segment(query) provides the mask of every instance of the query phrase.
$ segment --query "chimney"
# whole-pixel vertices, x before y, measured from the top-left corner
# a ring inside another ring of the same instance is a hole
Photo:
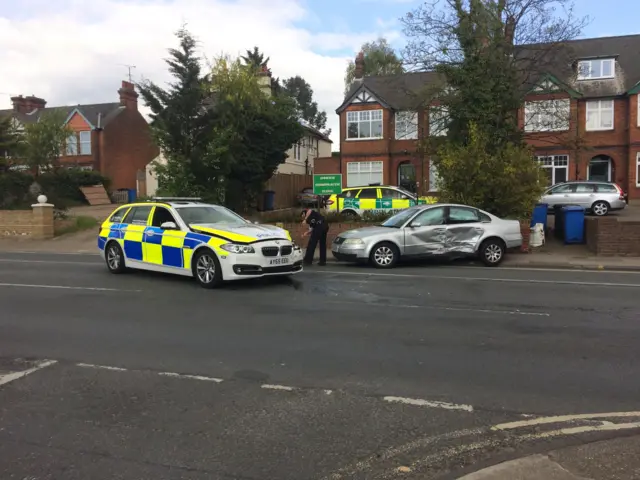
[[[257,75],[258,84],[260,85],[260,89],[268,96],[271,96],[273,92],[272,89],[272,74],[270,70],[267,66],[262,66],[258,72]]]
[[[28,114],[33,112],[39,109],[43,109],[46,105],[46,101],[44,99],[37,97],[33,95],[25,97],[18,95],[20,96],[11,97],[12,102],[14,111],[18,113]]]
[[[355,80],[362,80],[364,76],[364,55],[363,51],[360,51],[356,57],[355,62],[355,77],[354,75]]]
[[[136,110],[138,109],[138,104],[137,99],[139,95],[135,90],[135,87],[133,83],[123,80],[121,88],[118,91],[120,98],[120,103],[122,106]]]

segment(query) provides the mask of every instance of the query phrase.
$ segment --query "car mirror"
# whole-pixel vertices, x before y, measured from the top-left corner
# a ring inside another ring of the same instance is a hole
[[[418,222],[412,222],[410,225],[411,228],[417,228],[422,226],[422,223]]]
[[[257,221],[252,222],[257,225],[260,223]]]
[[[162,223],[160,228],[164,230],[176,230],[178,229],[177,225],[173,222],[166,222]]]

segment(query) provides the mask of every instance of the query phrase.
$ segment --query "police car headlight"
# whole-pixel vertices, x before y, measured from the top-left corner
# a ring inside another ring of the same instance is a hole
[[[343,243],[343,244],[352,245],[360,245],[364,244],[364,241],[362,239],[356,238],[347,238]]]
[[[300,251],[301,249],[301,247],[294,242],[292,242],[293,249],[297,251]]]
[[[256,253],[253,247],[249,245],[241,245],[229,243],[228,244],[224,244],[219,247],[224,250],[232,253],[239,254],[243,254]]]

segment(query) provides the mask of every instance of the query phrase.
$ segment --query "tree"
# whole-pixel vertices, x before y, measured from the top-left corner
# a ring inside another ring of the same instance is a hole
[[[432,158],[439,174],[438,187],[442,199],[448,202],[474,205],[502,217],[513,218],[524,218],[530,215],[532,207],[539,199],[547,185],[544,173],[533,160],[533,151],[519,143],[508,142],[504,144],[500,150],[494,153],[490,152],[491,137],[472,124],[469,130],[469,141],[465,144],[447,142],[440,146],[436,156]]]
[[[438,154],[432,160],[437,168],[440,181],[448,196],[460,200],[464,198],[474,205],[500,215],[516,212],[522,215],[529,214],[537,198],[533,194],[546,184],[529,169],[539,169],[524,141],[523,132],[518,124],[517,113],[524,103],[524,98],[541,76],[564,59],[563,42],[572,39],[579,33],[584,21],[573,16],[572,5],[569,0],[446,0],[443,8],[428,2],[404,17],[405,31],[410,40],[405,51],[405,62],[413,67],[438,72],[442,81],[425,89],[421,98],[422,104],[444,117],[443,124],[448,136],[427,138],[421,145],[426,154]],[[464,193],[456,193],[455,188],[462,188],[457,169],[447,167],[446,158],[452,159],[454,154],[467,155],[468,173]],[[563,6],[567,14],[563,17],[556,16],[554,6]],[[511,188],[505,188],[504,178],[513,182]],[[479,171],[490,172],[489,176],[478,176]],[[517,204],[509,208],[510,202]]]
[[[268,63],[271,58],[267,57],[266,60],[264,55],[256,45],[252,50],[246,50],[246,55],[240,57],[245,66],[249,66],[257,71],[264,71],[268,70]]]
[[[364,56],[364,76],[370,76],[394,75],[404,73],[404,69],[402,60],[396,53],[385,38],[381,37],[375,41],[364,43],[361,48]],[[347,66],[345,76],[345,94],[348,92],[355,78],[355,63],[352,59]]]
[[[23,159],[24,163],[38,172],[48,171],[57,166],[59,158],[66,147],[67,139],[75,133],[65,122],[67,116],[63,110],[55,110],[44,112],[40,115],[37,122],[27,123],[24,127],[24,133],[20,138],[16,151],[16,155]]]
[[[325,111],[319,111],[317,103],[313,99],[313,90],[308,82],[307,82],[300,76],[296,76],[284,80],[283,85],[282,92],[295,100],[297,107],[299,117],[313,127],[319,130],[323,130],[326,128],[327,116]]]
[[[196,39],[184,28],[176,33],[179,43],[179,49],[169,49],[169,58],[165,61],[174,80],[166,90],[148,80],[138,85],[140,93],[145,103],[151,110],[151,131],[166,160],[166,164],[157,164],[155,167],[160,191],[173,195],[201,197],[211,201],[220,202],[224,200],[223,181],[224,177],[229,171],[229,166],[224,160],[226,149],[224,138],[218,136],[215,124],[217,116],[214,110],[207,107],[211,100],[208,84],[202,72],[201,63],[196,51]]]
[[[254,205],[257,197],[262,191],[264,183],[272,177],[279,165],[286,160],[287,152],[303,135],[304,131],[297,118],[296,103],[286,95],[273,96],[259,84],[254,71],[246,69],[240,61],[226,58],[219,58],[214,65],[211,74],[211,90],[214,94],[215,101],[213,107],[219,116],[219,133],[226,142],[230,168],[227,178],[227,205],[237,210],[245,210]]]
[[[13,121],[11,116],[0,117],[0,172],[5,170],[7,166],[7,159],[15,155],[19,142],[20,138],[13,125]]]

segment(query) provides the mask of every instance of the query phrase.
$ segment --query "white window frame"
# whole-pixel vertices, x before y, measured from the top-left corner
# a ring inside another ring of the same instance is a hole
[[[80,131],[79,134],[79,155],[91,155],[92,153],[91,135],[91,131]],[[88,147],[86,150],[82,147]]]
[[[640,153],[639,151],[636,155],[636,187],[640,187],[640,174],[639,176],[640,168]]]
[[[611,79],[615,78],[616,61],[615,58],[601,58],[597,59],[583,60],[578,62],[577,73],[577,79],[582,81],[583,80]],[[597,76],[593,74],[593,67],[594,63],[600,63],[600,75]],[[605,62],[609,64],[611,73],[610,75],[603,75]]]
[[[585,117],[585,125],[586,131],[605,131],[614,130],[615,126],[615,101],[612,99],[607,99],[605,100],[591,100],[586,102]],[[611,112],[611,126],[603,126],[603,112]],[[590,125],[589,121],[590,113],[593,115],[595,125]]]
[[[429,136],[446,136],[448,132],[448,127],[444,126],[443,123],[446,123],[448,119],[448,108],[445,106],[432,105],[429,109]]]
[[[346,118],[347,122],[345,136],[347,141],[370,140],[378,140],[383,138],[384,134],[384,125],[383,121],[384,117],[382,109],[374,109],[372,110],[348,111],[346,113]],[[360,124],[369,124],[369,129],[370,135],[366,137],[360,137]],[[349,125],[354,123],[358,125],[358,137],[349,137]],[[372,125],[380,121],[380,136],[371,136]]]
[[[429,183],[428,188],[429,186],[429,192],[438,192],[439,190],[437,184],[439,177],[437,166],[433,162],[431,158],[429,160]]]
[[[376,183],[384,184],[384,161],[367,161],[365,162],[347,162],[346,166],[347,170],[346,187],[356,187],[365,186]],[[353,178],[357,178],[357,180],[352,180]]]
[[[399,111],[395,113],[395,140],[414,140],[418,139],[418,113],[414,111]]]
[[[525,114],[524,121],[525,132],[569,131],[570,125],[570,99],[550,99],[552,100],[531,101],[525,102]]]
[[[65,156],[77,156],[79,153],[79,144],[77,135],[74,131],[74,133],[68,136],[65,142]]]
[[[556,182],[556,171],[563,169],[565,170],[565,178],[564,182],[569,181],[569,160],[570,160],[568,155],[538,155],[536,158],[541,168],[548,169],[552,170],[551,181],[552,183],[548,186],[550,187],[555,185],[562,182]]]

